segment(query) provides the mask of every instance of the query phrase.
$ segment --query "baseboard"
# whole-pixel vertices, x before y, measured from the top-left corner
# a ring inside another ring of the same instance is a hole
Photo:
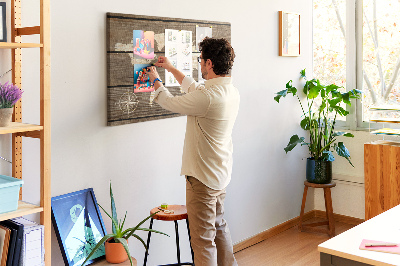
[[[240,242],[234,245],[233,249],[235,253],[254,245],[274,236],[287,230],[297,225],[300,217],[299,216],[294,218],[276,226],[251,237]],[[353,225],[357,225],[365,221],[362,219],[352,217],[338,214],[334,214],[334,218],[336,222],[341,222]],[[304,214],[304,221],[317,217],[320,218],[325,218],[326,216],[325,211],[316,210],[312,210]]]
[[[352,225],[357,225],[365,221],[364,219],[357,218],[343,215],[337,214],[334,213],[334,219],[336,222],[340,222]],[[315,212],[315,217],[322,218],[326,218],[326,212],[324,211],[318,210],[314,210]]]
[[[297,225],[299,221],[299,217],[296,217],[276,226],[262,232],[256,235],[242,241],[237,244],[235,244],[233,248],[234,252],[234,253],[239,252],[239,251],[254,245],[267,239],[272,237]],[[307,220],[315,217],[315,213],[314,210],[313,210],[304,214],[304,220]]]

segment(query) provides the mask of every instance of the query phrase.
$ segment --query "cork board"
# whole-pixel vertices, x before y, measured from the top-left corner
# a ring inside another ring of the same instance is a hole
[[[152,92],[134,92],[134,73],[135,65],[156,63],[158,56],[165,56],[165,30],[169,29],[181,31],[192,31],[191,43],[192,55],[192,63],[193,71],[192,76],[197,82],[198,70],[198,66],[197,59],[200,54],[196,49],[195,45],[196,39],[196,26],[201,27],[212,27],[212,37],[219,38],[224,38],[231,42],[231,24],[226,22],[207,21],[175,18],[159,17],[111,13],[107,13],[106,17],[107,77],[107,125],[112,126],[160,119],[181,116],[180,114],[173,113],[163,109],[156,103],[152,101]],[[154,32],[154,59],[139,59],[135,57],[133,52],[134,46],[133,39],[134,31],[150,31]],[[181,95],[182,93],[180,86],[167,87],[173,95]],[[165,81],[165,70],[161,68],[157,68],[161,79]]]

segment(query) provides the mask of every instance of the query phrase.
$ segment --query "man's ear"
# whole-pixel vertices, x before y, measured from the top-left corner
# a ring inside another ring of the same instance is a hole
[[[212,69],[213,68],[213,64],[211,60],[209,59],[207,59],[206,64],[206,66]]]

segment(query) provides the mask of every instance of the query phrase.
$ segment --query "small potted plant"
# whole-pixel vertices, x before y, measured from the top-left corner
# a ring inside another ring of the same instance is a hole
[[[86,263],[95,252],[105,243],[105,247],[106,259],[109,263],[120,263],[125,261],[129,258],[131,266],[133,266],[133,264],[128,245],[128,239],[132,236],[140,241],[147,251],[147,246],[141,237],[134,233],[139,230],[144,231],[150,231],[156,233],[162,234],[168,236],[170,236],[166,234],[152,229],[144,228],[139,227],[149,219],[157,213],[157,212],[147,217],[134,227],[123,229],[127,213],[126,211],[124,219],[118,221],[116,209],[112,191],[111,183],[110,183],[111,215],[99,204],[99,206],[106,214],[111,219],[112,223],[112,233],[104,236],[96,245],[86,259],[82,264],[82,266]]]
[[[344,93],[339,92],[340,87],[334,84],[326,85],[322,85],[318,79],[306,80],[305,69],[300,72],[301,78],[305,80],[305,85],[301,91],[306,97],[307,107],[305,110],[299,96],[298,91],[292,84],[292,79],[286,85],[286,89],[278,92],[274,99],[279,103],[280,98],[285,97],[289,94],[296,96],[301,108],[303,118],[300,123],[301,128],[309,132],[310,136],[310,142],[305,141],[305,137],[300,137],[296,134],[292,136],[286,148],[284,148],[286,153],[290,151],[299,144],[302,146],[307,145],[311,156],[307,160],[307,164],[306,177],[307,181],[314,183],[330,183],[332,178],[332,163],[335,159],[331,150],[335,150],[338,155],[347,159],[350,164],[354,167],[350,160],[350,154],[343,142],[336,142],[338,136],[350,137],[354,137],[352,133],[334,131],[337,117],[350,114],[342,105],[351,105],[350,99],[355,98],[360,98],[361,91],[354,89]]]
[[[13,108],[15,104],[22,96],[23,91],[19,89],[16,85],[15,85],[11,83],[7,82],[4,84],[0,84],[0,127],[5,127],[9,125],[10,124],[13,112]]]

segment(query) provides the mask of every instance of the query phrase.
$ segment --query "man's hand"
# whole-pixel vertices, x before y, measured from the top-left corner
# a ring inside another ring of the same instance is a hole
[[[145,68],[144,69],[144,73],[148,75],[151,83],[153,83],[153,81],[157,78],[161,79],[160,78],[160,77],[155,67],[153,66]]]
[[[159,56],[157,63],[154,64],[155,66],[164,68],[165,69],[170,72],[174,69],[176,68],[171,64],[171,63],[168,58],[163,56]]]

